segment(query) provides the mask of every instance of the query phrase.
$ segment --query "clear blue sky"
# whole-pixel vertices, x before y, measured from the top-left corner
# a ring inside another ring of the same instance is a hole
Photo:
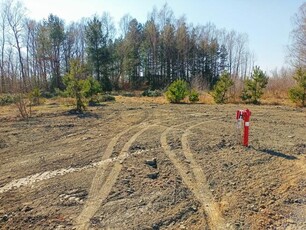
[[[185,15],[188,21],[196,25],[200,24],[204,25],[208,22],[212,22],[219,28],[225,28],[228,30],[235,30],[240,33],[248,33],[250,50],[255,52],[256,58],[256,64],[269,73],[272,69],[286,65],[285,58],[287,54],[286,47],[289,43],[289,34],[292,29],[292,18],[304,1],[302,0],[187,0],[146,0],[47,0],[22,0],[25,6],[28,10],[28,17],[38,20],[45,18],[51,13],[55,14],[67,22],[72,21],[77,21],[83,17],[89,17],[95,14],[101,15],[104,12],[109,12],[115,22],[118,22],[122,16],[128,13],[142,23],[146,21],[148,12],[151,12],[155,5],[159,10],[166,2],[173,11],[176,18]]]

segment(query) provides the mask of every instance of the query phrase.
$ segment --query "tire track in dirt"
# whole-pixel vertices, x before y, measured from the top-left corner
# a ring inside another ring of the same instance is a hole
[[[89,193],[88,199],[85,204],[83,209],[79,216],[77,217],[76,222],[77,229],[83,230],[84,229],[88,229],[90,222],[90,220],[99,209],[103,201],[107,198],[121,171],[122,167],[122,162],[115,162],[112,167],[110,173],[106,176],[107,167],[101,167],[97,170],[92,182],[92,184]],[[104,154],[102,159],[109,158],[120,137],[132,129],[136,127],[146,126],[139,131],[130,138],[126,144],[125,144],[120,152],[119,157],[123,155],[128,153],[129,149],[135,140],[143,133],[149,129],[157,125],[158,124],[145,125],[147,124],[142,124],[133,126],[115,136],[111,141],[106,150]]]
[[[172,126],[168,128],[161,134],[161,138],[160,139],[162,148],[163,148],[166,155],[170,160],[173,164],[182,178],[182,179],[187,186],[195,196],[197,200],[199,200],[203,206],[204,205],[201,201],[201,196],[200,195],[196,184],[193,180],[187,173],[187,169],[185,168],[184,163],[179,160],[174,151],[173,152],[167,142],[167,136],[175,127],[187,124],[191,122],[187,122],[180,125],[174,126]]]
[[[102,157],[101,161],[104,161],[110,158],[117,143],[121,137],[131,131],[132,129],[140,127],[141,125],[145,125],[144,121],[149,120],[149,119],[152,115],[153,114],[149,115],[147,111],[144,111],[144,113],[142,117],[135,123],[121,132],[111,139],[111,140],[103,154]],[[106,185],[107,181],[107,176],[110,177],[111,173],[107,175],[105,175],[107,170],[107,165],[102,165],[102,166],[98,168],[92,181],[91,186],[89,192],[89,196],[88,201],[90,198],[93,199],[97,196],[98,192],[99,194],[99,190],[103,185],[103,181]],[[129,140],[124,146],[120,153],[118,157],[121,157],[124,153],[123,151],[129,142]],[[126,153],[127,153],[130,146],[127,146],[127,150]],[[81,213],[78,218],[81,218],[82,214],[83,213]],[[134,136],[138,134],[136,133],[130,140],[134,138]],[[104,182],[103,180],[103,175],[105,179],[105,181]],[[94,213],[89,217],[91,218],[92,217]],[[86,207],[86,202],[85,205]]]
[[[205,174],[202,169],[197,163],[192,153],[188,143],[188,137],[191,133],[191,130],[197,126],[207,123],[207,122],[202,122],[197,124],[190,127],[183,133],[181,141],[182,143],[183,154],[190,163],[190,166],[194,176],[196,183],[198,195],[205,211],[207,215],[208,222],[211,229],[226,229],[225,221],[219,209],[218,204],[214,200],[213,194],[211,193]]]
[[[30,175],[29,176],[13,180],[0,188],[0,194],[8,191],[13,189],[17,189],[24,186],[29,186],[33,184],[43,180],[47,180],[58,176],[62,176],[70,173],[77,172],[91,168],[96,167],[103,167],[107,166],[110,162],[115,161],[122,160],[127,157],[122,156],[120,157],[110,158],[112,151],[111,149],[110,154],[103,155],[101,161],[89,164],[82,167],[73,167],[63,168],[51,171],[45,171],[38,173]],[[131,126],[120,133],[113,138],[107,148],[112,149],[120,137],[128,132],[134,128],[138,127],[140,125],[145,121],[149,119],[153,115],[144,110],[143,114],[139,120],[135,122]],[[87,130],[83,130],[67,135],[67,137],[77,136],[78,135],[88,133],[89,129]],[[114,115],[110,115],[107,120],[110,120],[118,116]],[[38,126],[41,128],[47,127],[44,123],[43,125]],[[62,126],[57,124],[50,127],[60,127]],[[107,149],[105,153],[109,153]],[[96,123],[96,128],[98,128]]]
[[[189,134],[191,129],[199,125],[212,121],[213,120],[201,122],[191,126],[184,132],[181,139],[183,151],[185,157],[190,163],[191,168],[194,178],[187,174],[187,171],[184,163],[179,160],[174,151],[173,152],[167,142],[167,135],[172,131],[175,126],[172,126],[166,129],[161,135],[160,141],[165,153],[174,165],[178,171],[182,178],[184,182],[202,205],[203,211],[207,216],[208,225],[212,229],[227,229],[223,218],[217,204],[215,202],[206,180],[205,174],[201,168],[196,162],[192,154],[188,145],[188,140],[187,138]],[[187,122],[176,126],[183,126],[191,122]]]

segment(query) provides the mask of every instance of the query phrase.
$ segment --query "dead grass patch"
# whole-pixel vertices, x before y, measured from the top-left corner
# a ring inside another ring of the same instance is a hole
[[[290,106],[294,106],[294,103],[289,99],[287,91],[277,90],[275,91],[267,91],[265,92],[260,100],[261,102],[261,104],[268,105],[281,105]]]
[[[129,97],[119,96],[115,96],[116,102],[125,103],[150,103],[163,104],[167,104],[169,103],[164,96],[154,97],[139,97],[141,96],[135,97]]]

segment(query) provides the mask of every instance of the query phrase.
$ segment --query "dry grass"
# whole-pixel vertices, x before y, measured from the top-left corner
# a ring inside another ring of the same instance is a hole
[[[74,104],[74,99],[70,98],[53,98],[51,99],[44,99],[44,103],[39,105],[33,106],[31,108],[31,116],[40,116],[44,114],[57,113],[66,111],[73,108]],[[0,119],[13,120],[20,118],[20,111],[19,113],[17,106],[14,104],[10,104],[12,105],[0,106]],[[26,106],[29,107],[29,105]]]
[[[208,93],[206,92],[201,92],[199,98],[199,103],[208,104],[215,104],[213,97]]]
[[[165,104],[169,104],[169,103],[165,96],[153,97],[136,96],[132,97],[119,96],[115,96],[116,100],[116,102],[125,103],[148,103]],[[212,96],[209,93],[205,92],[200,92],[199,101],[195,103],[202,104],[215,104],[215,103]],[[184,101],[183,99],[183,103],[190,103],[188,99],[188,97],[186,97]]]
[[[282,105],[291,106],[295,106],[295,104],[289,99],[287,91],[275,90],[277,91],[267,91],[265,92],[260,100],[261,102],[261,104],[268,105]]]
[[[143,97],[137,96],[133,97],[115,96],[116,102],[125,103],[140,103],[138,102],[147,103],[165,104],[169,103],[164,96],[156,97]]]
[[[67,111],[71,109],[75,106],[75,98],[62,98],[58,97],[60,98],[45,99],[43,104],[36,106],[32,106],[31,110],[33,116],[40,116],[44,114],[57,113]],[[294,106],[296,105],[289,100],[288,94],[286,90],[281,90],[273,89],[265,92],[261,99],[261,104],[266,105],[277,105]],[[121,96],[115,96],[116,102],[123,103],[146,103],[165,104],[169,104],[165,96],[153,97],[147,97],[139,96],[139,93],[135,93],[136,96],[131,97]],[[0,107],[0,120],[2,119],[11,120],[18,119],[20,116],[17,106],[14,104],[3,106]],[[202,91],[200,94],[198,104],[215,104],[213,97],[207,92]],[[240,97],[232,97],[228,100],[230,104],[241,103]],[[190,103],[187,97],[184,101],[184,103]]]
[[[51,101],[54,101],[52,102],[57,103],[61,105],[68,106],[74,106],[76,105],[76,101],[75,98],[69,98],[71,97],[67,98],[59,97],[57,98],[51,99]]]
[[[13,116],[14,116],[14,117],[18,115],[18,109],[16,105],[12,104],[12,105],[1,106],[0,109],[0,118],[7,117],[8,115]]]

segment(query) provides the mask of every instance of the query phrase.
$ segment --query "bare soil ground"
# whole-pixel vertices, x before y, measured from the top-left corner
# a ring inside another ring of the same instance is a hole
[[[247,106],[252,111],[250,131],[250,146],[247,148],[237,144],[237,133],[235,115],[237,109],[245,109],[246,105],[226,105],[182,104],[174,105],[149,102],[140,102],[136,101],[107,103],[103,106],[90,108],[85,115],[73,115],[55,103],[37,107],[34,117],[27,121],[22,121],[8,116],[9,109],[2,106],[0,116],[0,229],[7,229],[306,229],[306,110],[280,106]]]

